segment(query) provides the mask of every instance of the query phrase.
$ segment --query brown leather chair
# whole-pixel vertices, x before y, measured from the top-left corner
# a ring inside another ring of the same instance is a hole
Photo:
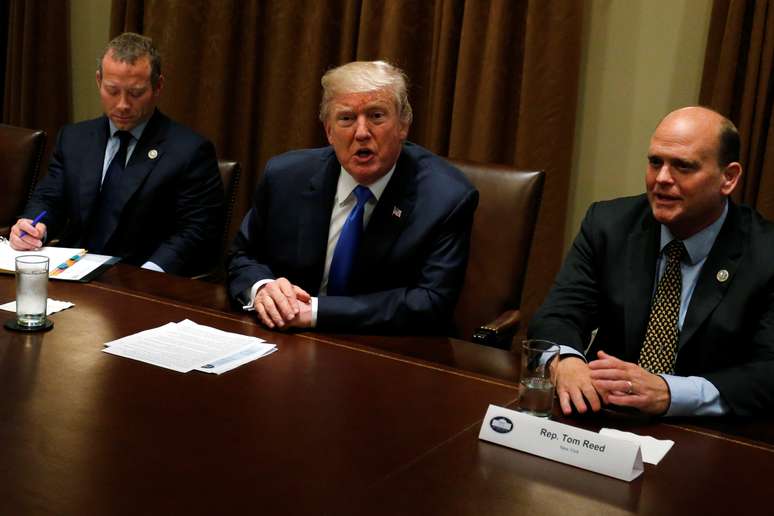
[[[239,163],[235,161],[222,160],[218,160],[218,166],[222,182],[224,187],[225,207],[219,256],[217,264],[213,270],[207,274],[196,276],[195,278],[213,282],[221,282],[225,277],[225,262],[229,243],[229,231],[234,209],[241,170]]]
[[[7,236],[11,228],[21,213],[37,181],[46,139],[45,131],[22,128],[4,124],[0,124],[0,235]]]
[[[448,161],[461,170],[479,191],[480,197],[473,224],[470,255],[463,289],[457,306],[454,320],[457,334],[461,338],[485,345],[508,349],[520,322],[520,304],[526,269],[540,205],[545,174],[540,171],[520,171],[506,166],[475,163],[449,159]]]

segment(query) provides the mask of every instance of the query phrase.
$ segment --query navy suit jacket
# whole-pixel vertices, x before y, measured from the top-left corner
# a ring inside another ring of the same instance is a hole
[[[363,235],[351,279],[353,296],[319,296],[317,329],[353,332],[406,333],[446,333],[464,279],[473,217],[479,194],[461,173],[445,161],[419,146],[405,142],[395,171],[377,204]],[[257,280],[285,277],[314,296],[318,294],[324,270],[330,220],[340,168],[333,149],[327,147],[286,153],[270,160],[254,195],[252,207],[245,217],[231,250],[229,269],[229,293],[237,302],[246,303],[249,289]]]
[[[121,176],[122,198],[112,209],[111,224],[113,232],[103,253],[121,257],[124,262],[141,265],[149,259],[171,274],[190,275],[206,271],[217,259],[224,205],[224,196],[213,145],[197,134],[156,111],[149,120]],[[103,117],[66,126],[60,130],[46,177],[41,180],[24,210],[24,217],[33,218],[45,209],[47,214],[42,221],[47,225],[48,239],[59,238],[59,245],[66,247],[81,247],[94,219],[100,187],[106,146],[109,135],[108,118]]]
[[[774,226],[747,206],[737,206],[729,201],[728,215],[701,271],[680,333],[674,373],[681,376],[698,376],[708,379],[716,387],[733,412],[740,415],[760,414],[774,407]],[[594,203],[588,210],[580,231],[547,299],[531,321],[528,334],[532,338],[543,338],[584,351],[594,327],[599,329],[587,357],[595,358],[598,349],[637,364],[645,335],[655,280],[660,238],[660,224],[654,219],[646,195]],[[721,269],[728,272],[728,280],[722,281]]]

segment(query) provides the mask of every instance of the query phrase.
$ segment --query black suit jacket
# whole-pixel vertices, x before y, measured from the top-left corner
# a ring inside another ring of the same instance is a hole
[[[405,143],[394,173],[376,206],[364,233],[352,278],[353,296],[323,296],[319,298],[317,329],[354,332],[446,333],[464,277],[473,215],[478,201],[478,193],[461,173],[439,157],[416,145]],[[231,251],[229,270],[229,292],[240,303],[248,302],[246,292],[257,280],[284,277],[316,296],[323,276],[330,220],[340,168],[332,147],[286,153],[270,160],[255,193],[252,207],[244,219]]]
[[[121,257],[125,262],[138,265],[150,260],[170,273],[189,275],[207,270],[218,256],[224,196],[213,145],[197,134],[156,111],[150,119],[121,176],[123,196],[113,208],[111,223],[113,232],[103,253]],[[43,210],[48,212],[42,221],[47,225],[49,239],[59,238],[59,245],[67,247],[82,247],[86,232],[90,230],[99,193],[106,145],[109,135],[108,118],[103,117],[63,127],[59,133],[46,177],[39,183],[24,211],[24,217],[33,218]]]
[[[674,373],[683,376],[702,376],[714,384],[735,414],[750,415],[774,408],[774,226],[748,207],[735,205],[729,201],[728,215],[702,269],[688,308],[680,335]],[[529,325],[529,337],[547,339],[584,351],[594,327],[599,329],[587,357],[594,358],[600,349],[636,364],[644,340],[655,279],[661,226],[653,217],[646,195],[592,204],[588,211],[580,231],[547,299]],[[726,282],[717,273],[722,270],[729,272]]]

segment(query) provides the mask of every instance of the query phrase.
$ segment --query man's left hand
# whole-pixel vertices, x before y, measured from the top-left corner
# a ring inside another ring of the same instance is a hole
[[[636,364],[623,361],[602,351],[598,351],[598,360],[591,361],[588,365],[591,370],[591,379],[597,391],[602,393],[606,403],[614,405],[636,408],[645,413],[656,415],[664,414],[669,408],[671,399],[669,389],[665,380],[661,377],[651,373]]]

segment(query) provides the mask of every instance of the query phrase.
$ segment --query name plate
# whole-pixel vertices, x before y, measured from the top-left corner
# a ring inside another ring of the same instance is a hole
[[[532,416],[512,410],[489,404],[478,438],[483,440],[598,473],[629,482],[633,480],[643,473],[644,468],[639,444],[603,435],[546,419]]]

